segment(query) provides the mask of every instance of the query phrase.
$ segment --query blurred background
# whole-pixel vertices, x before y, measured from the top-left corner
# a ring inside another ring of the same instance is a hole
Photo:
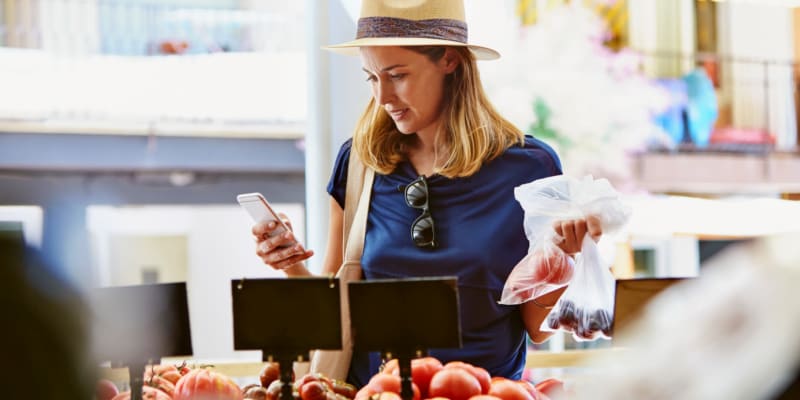
[[[187,281],[195,357],[210,359],[243,359],[252,356],[232,350],[230,279],[278,276],[255,256],[249,218],[234,201],[237,193],[258,191],[292,220],[297,236],[318,254],[308,265],[318,272],[325,245],[328,196],[325,189],[335,154],[352,129],[370,94],[358,58],[328,54],[319,47],[354,38],[359,0],[0,0],[0,222],[4,229],[21,231],[27,244],[40,250],[58,275],[82,291],[98,286]],[[609,178],[633,208],[632,220],[623,231],[600,242],[604,253],[618,278],[699,276],[706,260],[730,244],[800,230],[800,154],[798,150],[798,58],[800,54],[800,0],[465,0],[471,41],[499,49],[502,59],[479,64],[486,89],[499,110],[522,129],[552,144],[561,155],[566,174]],[[552,350],[603,345],[575,343],[558,337],[544,345]]]

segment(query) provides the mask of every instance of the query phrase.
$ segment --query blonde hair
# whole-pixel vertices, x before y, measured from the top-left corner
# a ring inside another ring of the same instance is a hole
[[[459,65],[454,72],[447,76],[445,83],[442,127],[443,139],[437,134],[437,150],[441,139],[445,141],[443,147],[449,149],[444,162],[433,171],[449,178],[470,176],[477,172],[485,161],[493,160],[514,144],[524,145],[524,133],[500,115],[491,104],[484,92],[475,58],[466,47],[450,47],[460,59]],[[390,174],[399,162],[405,161],[408,145],[417,137],[400,133],[386,111],[372,97],[357,124],[353,137],[352,147],[365,164],[381,174]],[[407,48],[427,56],[431,61],[436,62],[444,56],[446,47],[440,46],[411,46]]]

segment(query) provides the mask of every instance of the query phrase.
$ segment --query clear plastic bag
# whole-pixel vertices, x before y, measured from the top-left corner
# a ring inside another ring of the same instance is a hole
[[[598,218],[605,233],[613,232],[625,224],[631,211],[619,200],[619,195],[607,180],[587,176],[581,180],[561,175],[538,180],[515,188],[515,196],[525,212],[524,227],[529,243],[529,252],[513,269],[507,280],[500,300],[501,304],[520,304],[534,299],[566,285],[570,285],[551,314],[564,311],[566,325],[559,324],[555,329],[543,324],[542,330],[564,329],[573,332],[580,331],[584,340],[601,329],[588,329],[598,326],[610,325],[611,308],[604,302],[599,309],[594,308],[595,298],[605,296],[609,302],[613,302],[613,277],[603,265],[594,242],[591,238],[583,241],[582,251],[575,262],[556,245],[561,240],[552,225],[556,221],[591,218]],[[571,292],[588,290],[584,287],[599,284],[598,288],[590,289],[591,294],[582,297],[566,296]],[[609,324],[605,324],[601,318],[606,318],[600,310],[608,311]],[[612,292],[608,293],[605,286],[609,277]],[[575,283],[578,288],[573,290]]]
[[[579,341],[591,341],[602,337],[610,339],[613,314],[615,279],[608,268],[603,266],[596,243],[588,235],[583,239],[581,253],[577,255],[577,260],[573,277],[568,287],[541,325],[540,331],[554,331],[563,330],[572,333],[574,338]]]

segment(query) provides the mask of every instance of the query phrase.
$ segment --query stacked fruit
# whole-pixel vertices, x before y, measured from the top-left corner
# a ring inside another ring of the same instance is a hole
[[[223,374],[204,368],[190,369],[185,363],[181,365],[160,365],[148,366],[145,371],[141,397],[146,400],[188,400],[198,398],[220,400],[243,400],[242,390],[228,377]],[[129,400],[131,396],[130,390],[120,393],[112,381],[104,379],[97,382],[95,400]]]
[[[564,391],[559,381],[552,379],[535,386],[529,382],[512,380],[500,377],[492,377],[485,369],[467,363],[456,361],[443,364],[433,356],[411,360],[412,387],[415,400],[423,399],[450,400],[545,400],[550,399],[549,395],[559,396]],[[399,400],[401,382],[397,360],[387,362],[381,372],[373,376],[367,385],[356,394],[355,400]]]
[[[413,400],[552,400],[564,398],[563,384],[559,380],[549,379],[533,386],[530,382],[512,380],[500,377],[492,377],[485,369],[463,362],[455,361],[443,364],[433,356],[411,360]],[[261,371],[258,384],[249,385],[241,389],[227,376],[203,367],[191,369],[184,365],[160,365],[147,368],[144,377],[143,400],[187,400],[198,399],[229,400],[280,400],[282,385],[278,363],[268,362]],[[291,383],[293,399],[300,400],[400,400],[401,382],[398,360],[391,360],[360,390],[349,384],[318,374],[307,374]],[[108,380],[101,380],[97,385],[96,400],[130,400],[130,391],[118,393],[116,386]]]
[[[292,382],[293,398],[307,400],[348,400],[353,399],[356,393],[356,387],[341,381],[332,379],[320,374],[308,374]],[[267,362],[260,374],[260,384],[247,385],[244,389],[244,400],[279,400],[283,383],[279,380],[280,374],[279,364],[274,362]]]

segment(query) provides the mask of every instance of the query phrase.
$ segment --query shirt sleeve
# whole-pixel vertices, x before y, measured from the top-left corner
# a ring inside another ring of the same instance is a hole
[[[327,186],[327,191],[337,202],[344,210],[345,202],[346,190],[348,171],[348,166],[351,149],[352,139],[348,139],[343,143],[335,160],[331,176]]]
[[[559,157],[553,148],[546,143],[532,136],[526,135],[525,140],[525,146],[526,150],[534,150],[526,152],[526,153],[532,156],[538,162],[549,169],[550,174],[548,176],[562,175],[563,173],[561,162]]]

